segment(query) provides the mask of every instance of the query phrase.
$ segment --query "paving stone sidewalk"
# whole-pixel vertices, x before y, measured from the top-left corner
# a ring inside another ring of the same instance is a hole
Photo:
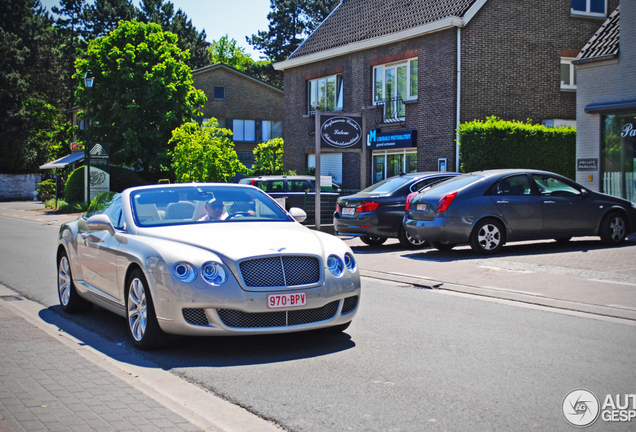
[[[0,432],[41,431],[196,431],[200,429],[172,411],[110,373],[87,361],[72,349],[14,313],[8,307],[0,307]]]

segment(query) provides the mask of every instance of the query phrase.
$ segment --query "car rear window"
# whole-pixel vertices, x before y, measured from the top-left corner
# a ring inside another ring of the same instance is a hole
[[[412,181],[414,179],[411,177],[393,177],[384,180],[369,187],[363,190],[358,193],[360,195],[384,195],[389,194],[406,184]]]
[[[472,174],[468,174],[452,178],[429,188],[424,190],[423,193],[447,194],[458,190],[466,186],[481,180],[485,177],[484,176]]]

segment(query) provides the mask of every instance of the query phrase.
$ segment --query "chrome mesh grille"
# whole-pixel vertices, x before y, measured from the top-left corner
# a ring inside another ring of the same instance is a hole
[[[208,326],[209,322],[206,314],[203,309],[196,308],[196,309],[192,308],[182,309],[183,316],[186,322],[193,325],[204,326]]]
[[[241,262],[239,266],[244,282],[247,287],[276,287],[306,285],[320,282],[320,263],[317,257],[301,256],[280,256],[278,257],[271,257],[248,260]]]
[[[235,328],[260,328],[283,327],[295,325],[314,323],[331,319],[336,315],[340,301],[336,300],[320,308],[257,313],[250,313],[228,309],[218,309],[217,311],[224,325]]]
[[[346,314],[353,311],[357,306],[359,297],[357,296],[353,296],[344,299],[342,310],[341,314]]]

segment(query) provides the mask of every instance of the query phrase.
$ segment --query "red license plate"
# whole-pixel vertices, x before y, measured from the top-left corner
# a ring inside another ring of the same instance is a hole
[[[306,293],[302,292],[295,293],[273,294],[267,295],[268,308],[286,308],[297,307],[306,305]]]

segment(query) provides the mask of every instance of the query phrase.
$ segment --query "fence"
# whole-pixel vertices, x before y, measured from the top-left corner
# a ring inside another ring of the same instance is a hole
[[[340,195],[328,194],[330,195],[321,194],[321,225],[329,225],[333,224],[333,214],[336,208],[337,199],[342,196],[352,195],[358,192],[358,190],[341,190]],[[306,225],[315,225],[315,198],[313,194],[309,195],[307,193],[304,202],[303,209],[307,214],[307,218],[303,224]]]
[[[610,195],[624,198],[632,202],[636,202],[635,192],[636,188],[634,182],[634,172],[628,172],[624,173],[620,172],[603,172],[603,192]]]

